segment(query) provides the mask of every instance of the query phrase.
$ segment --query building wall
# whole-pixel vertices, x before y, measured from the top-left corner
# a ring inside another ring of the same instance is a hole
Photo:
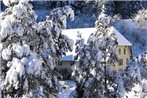
[[[72,72],[72,67],[73,61],[62,61],[57,65],[59,66],[56,66],[57,71],[63,76],[62,79],[70,79]],[[60,77],[59,76],[59,78],[60,78]]]
[[[115,64],[112,68],[114,69],[112,70],[117,70],[117,71],[121,69],[123,69],[127,66],[127,62],[130,60],[132,55],[130,50],[129,47],[130,46],[117,46],[116,50],[116,54],[117,54],[120,60],[119,62]]]
[[[129,46],[117,46],[116,49],[116,53],[118,57],[120,60],[120,62],[119,63],[115,63],[115,64],[116,65],[112,66],[113,70],[117,70],[116,71],[123,69],[127,66],[127,62],[130,60],[132,55],[130,50]],[[71,69],[73,61],[61,61],[61,62],[57,67],[58,70],[66,69],[70,71],[71,70],[73,69]]]
[[[57,67],[57,69],[60,69],[58,70],[62,69],[66,69],[71,70],[72,61],[61,61]]]

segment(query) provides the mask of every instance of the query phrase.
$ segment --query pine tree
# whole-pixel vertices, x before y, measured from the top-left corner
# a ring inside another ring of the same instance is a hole
[[[147,52],[144,53],[138,58],[139,62],[139,67],[140,65],[142,79],[147,79]]]
[[[141,28],[143,27],[144,29],[147,25],[146,22],[147,24],[147,10],[146,9],[142,9],[141,11],[140,9],[133,19],[135,22],[139,24]]]
[[[77,83],[77,87],[76,89],[78,98],[101,98],[108,97],[110,98],[117,95],[113,93],[116,92],[117,92],[117,83],[115,79],[116,75],[116,72],[113,72],[111,68],[111,67],[115,64],[113,63],[118,61],[118,59],[115,53],[115,49],[117,45],[117,40],[114,34],[115,33],[110,32],[111,27],[110,26],[110,22],[111,24],[110,18],[105,14],[101,14],[99,18],[96,22],[96,26],[97,30],[95,33],[96,34],[91,34],[86,45],[85,43],[84,45],[83,40],[84,40],[79,33],[78,37],[79,37],[76,43],[76,52],[77,56],[76,57],[77,61],[74,66],[73,71],[74,69],[72,76],[76,79]]]
[[[104,5],[105,5],[105,10],[106,14],[110,16],[114,16],[116,13],[116,15],[120,15],[121,17],[120,18],[126,19],[134,17],[137,13],[137,12],[143,8],[143,2],[141,1],[106,1]]]
[[[50,16],[47,17],[46,21],[37,23],[36,21],[37,17],[36,13],[32,10],[32,6],[28,2],[28,0],[22,0],[14,2],[7,2],[4,0],[5,4],[9,7],[0,15],[0,37],[1,41],[0,45],[1,67],[0,66],[1,72],[1,86],[2,96],[14,98],[45,98],[50,97],[57,96],[60,88],[57,77],[57,73],[55,69],[54,69],[58,62],[60,57],[65,54],[66,51],[72,50],[72,40],[65,36],[61,34],[61,30],[65,28],[66,16],[70,16],[72,20],[74,17],[74,13],[72,9],[68,6],[61,8],[56,9],[52,11]]]
[[[122,76],[124,83],[124,88],[126,92],[123,97],[126,98],[130,96],[129,92],[130,93],[132,93],[131,97],[136,96],[138,96],[140,98],[141,96],[142,87],[141,86],[142,77],[141,72],[141,66],[140,66],[137,58],[135,58],[131,60],[128,62],[128,65],[124,71]],[[138,87],[138,89],[134,89],[134,87]]]
[[[105,11],[105,15],[106,14],[112,17],[115,15],[115,5],[114,1],[106,1],[103,6],[104,6],[103,9]]]

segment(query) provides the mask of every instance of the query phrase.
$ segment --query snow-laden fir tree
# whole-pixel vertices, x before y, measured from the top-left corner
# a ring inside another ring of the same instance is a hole
[[[124,70],[120,71],[119,70],[119,74],[117,73],[116,81],[118,84],[118,88],[117,86],[118,93],[117,93],[119,97],[120,98],[141,98],[142,94],[146,89],[147,91],[146,86],[146,82],[147,76],[146,78],[147,73],[146,62],[147,61],[146,56],[147,58],[146,53],[143,53],[141,56],[137,57],[135,57],[129,61],[127,66]]]
[[[147,10],[145,9],[141,9],[143,10],[139,10],[135,17],[132,19],[141,26],[140,27],[146,28],[147,26]]]
[[[32,9],[32,7],[28,2],[28,0],[12,0],[16,2],[11,2],[11,0],[3,0],[5,5],[9,7],[5,11],[0,14],[0,37],[1,41],[0,46],[1,68],[1,87],[2,95],[11,98],[43,98],[51,98],[57,95],[60,88],[57,78],[57,73],[54,69],[61,55],[65,54],[65,52],[72,49],[72,40],[65,36],[61,34],[61,30],[65,27],[66,20],[66,16],[70,16],[72,20],[74,17],[74,13],[72,9],[68,6],[64,8],[57,9],[51,12],[51,15],[45,20],[47,21],[37,23],[36,20],[37,17],[35,13]]]
[[[140,67],[142,79],[147,79],[147,52],[144,53],[140,56],[138,58],[138,62]]]
[[[140,92],[141,94],[143,91],[143,93],[147,91],[147,52],[142,53],[138,58],[137,56],[136,61],[137,63],[139,68],[135,69],[137,75],[135,75],[139,77],[137,77],[138,81],[136,84],[136,82],[134,83],[136,87],[137,84],[140,90],[139,92],[139,90],[135,92],[139,95],[137,96],[141,96]],[[131,91],[132,93],[132,90]]]
[[[142,67],[143,69],[142,65],[140,65],[141,63],[138,58],[135,58],[131,60],[128,62],[128,65],[124,71],[122,77],[124,84],[124,88],[126,92],[123,96],[123,98],[129,98],[131,97],[136,98],[137,95],[137,98],[140,98],[141,97],[142,89],[143,91],[142,82],[142,76],[141,72],[143,71]],[[142,73],[145,74],[147,73]]]
[[[115,49],[117,45],[117,41],[116,37],[114,33],[110,32],[111,29],[110,24],[111,23],[110,19],[107,15],[103,14],[101,14],[99,18],[96,22],[96,27],[97,31],[93,34],[91,34],[86,44],[84,44],[84,40],[81,36],[79,32],[78,36],[78,40],[76,42],[76,57],[77,61],[74,66],[72,76],[76,79],[77,85],[76,91],[77,95],[78,98],[112,98],[115,96],[120,95],[118,94],[117,93],[118,89],[117,88],[118,83],[116,79],[117,75],[117,73],[112,71],[111,66],[113,66],[115,62],[119,61],[115,52]]]
[[[137,83],[137,82],[141,81],[140,67],[138,63],[137,64],[137,59],[133,59],[129,61],[128,64],[128,65],[124,72],[124,77],[125,87],[127,91],[131,89],[132,87],[130,86],[133,86],[133,83]]]
[[[105,7],[105,11],[107,15],[112,16],[117,15],[121,16],[119,17],[125,19],[131,18],[137,14],[138,10],[142,9],[143,7],[143,1],[140,0],[136,1],[111,1],[107,0],[109,1],[102,0],[106,2],[104,2]]]

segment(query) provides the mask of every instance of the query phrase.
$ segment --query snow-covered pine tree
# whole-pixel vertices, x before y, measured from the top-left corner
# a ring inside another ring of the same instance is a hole
[[[114,2],[116,6],[116,13],[118,13],[123,17],[121,18],[127,19],[125,18],[129,19],[127,18],[132,18],[138,11],[139,10],[143,8],[143,2],[140,0],[138,1],[114,1]]]
[[[129,61],[127,67],[123,70],[125,71],[121,72],[121,78],[120,76],[121,81],[119,82],[121,87],[117,87],[120,89],[120,88],[123,89],[119,92],[121,95],[121,97],[125,98],[136,97],[140,98],[142,95],[141,96],[142,91],[146,90],[146,84],[145,82],[147,78],[147,66],[146,68],[147,54],[145,53],[144,53],[138,57],[135,57]]]
[[[115,5],[114,1],[107,1],[103,4],[102,9],[106,12],[104,13],[112,17],[115,15]]]
[[[111,68],[111,67],[115,64],[113,63],[118,61],[118,59],[115,53],[115,49],[117,45],[117,41],[116,37],[113,33],[109,31],[110,29],[110,19],[107,15],[103,14],[102,14],[96,22],[96,26],[97,30],[95,34],[91,34],[88,40],[87,44],[84,44],[84,40],[79,33],[78,36],[79,37],[76,43],[76,52],[77,56],[76,57],[77,61],[74,66],[72,76],[76,79],[77,85],[76,91],[77,93],[77,97],[80,98],[105,98],[103,97],[111,98],[112,96],[116,96],[116,94],[114,95],[115,90],[114,90],[115,88],[117,93],[117,87],[115,83],[116,72],[113,72]]]
[[[74,13],[72,9],[68,6],[64,8],[57,9],[51,12],[51,16],[50,16],[43,22],[37,23],[36,20],[37,17],[35,13],[32,9],[32,7],[29,3],[28,4],[29,0],[11,0],[3,0],[4,4],[9,7],[0,15],[0,38],[1,40],[0,47],[1,67],[0,65],[1,73],[1,86],[2,96],[5,96],[11,98],[47,98],[47,97],[51,98],[57,95],[60,88],[57,78],[57,74],[54,69],[61,55],[65,54],[65,51],[72,50],[72,41],[68,37],[61,34],[61,30],[65,27],[64,23],[66,23],[66,16],[70,16],[72,20],[74,17]]]
[[[115,93],[114,91],[115,98],[120,98],[124,98],[124,96],[126,92],[126,91],[124,87],[123,74],[122,76],[123,72],[124,71],[120,71],[115,74],[116,81],[114,82],[118,85],[117,86],[115,89]],[[116,96],[117,96],[118,97],[116,97]]]
[[[144,53],[140,56],[139,56],[138,60],[141,72],[142,79],[147,79],[147,52]]]
[[[143,2],[141,0],[139,1],[106,1],[104,5],[105,5],[105,8],[106,14],[112,16],[116,14],[116,15],[120,15],[122,17],[119,17],[125,19],[128,18],[126,19],[131,18],[134,16],[135,16],[138,11],[139,10],[143,8]]]
[[[135,22],[139,24],[142,29],[142,27],[145,28],[147,27],[147,9],[142,9],[141,11],[140,9],[133,19]]]
[[[141,94],[140,94],[142,90],[140,89],[142,89],[141,84],[142,77],[141,74],[141,65],[140,67],[139,62],[137,58],[135,58],[131,60],[128,62],[128,65],[124,71],[122,76],[124,83],[124,88],[127,93],[123,95],[125,96],[122,97],[126,98],[130,98],[129,97],[130,94],[128,93],[132,93],[132,94],[132,96],[130,97],[137,96],[140,98],[141,96]],[[139,88],[137,89],[132,89],[136,87],[137,87]],[[135,92],[133,93],[131,92]]]
[[[128,65],[124,71],[122,76],[124,87],[124,88],[126,92],[123,97],[126,98],[132,97],[136,97],[140,98],[141,97],[143,93],[141,93],[147,90],[146,87],[147,71],[147,66],[146,68],[147,62],[146,64],[147,60],[147,54],[146,52],[142,54],[138,57],[135,57],[131,60],[128,62]]]

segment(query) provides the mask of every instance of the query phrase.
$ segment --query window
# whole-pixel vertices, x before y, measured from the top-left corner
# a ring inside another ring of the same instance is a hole
[[[123,65],[123,59],[120,59],[119,62],[119,66]]]
[[[126,54],[126,49],[124,47],[124,54]]]
[[[119,54],[121,54],[121,49],[118,50]]]
[[[128,58],[126,58],[126,65],[128,62]]]
[[[59,61],[58,64],[58,66],[62,66],[62,61]]]

